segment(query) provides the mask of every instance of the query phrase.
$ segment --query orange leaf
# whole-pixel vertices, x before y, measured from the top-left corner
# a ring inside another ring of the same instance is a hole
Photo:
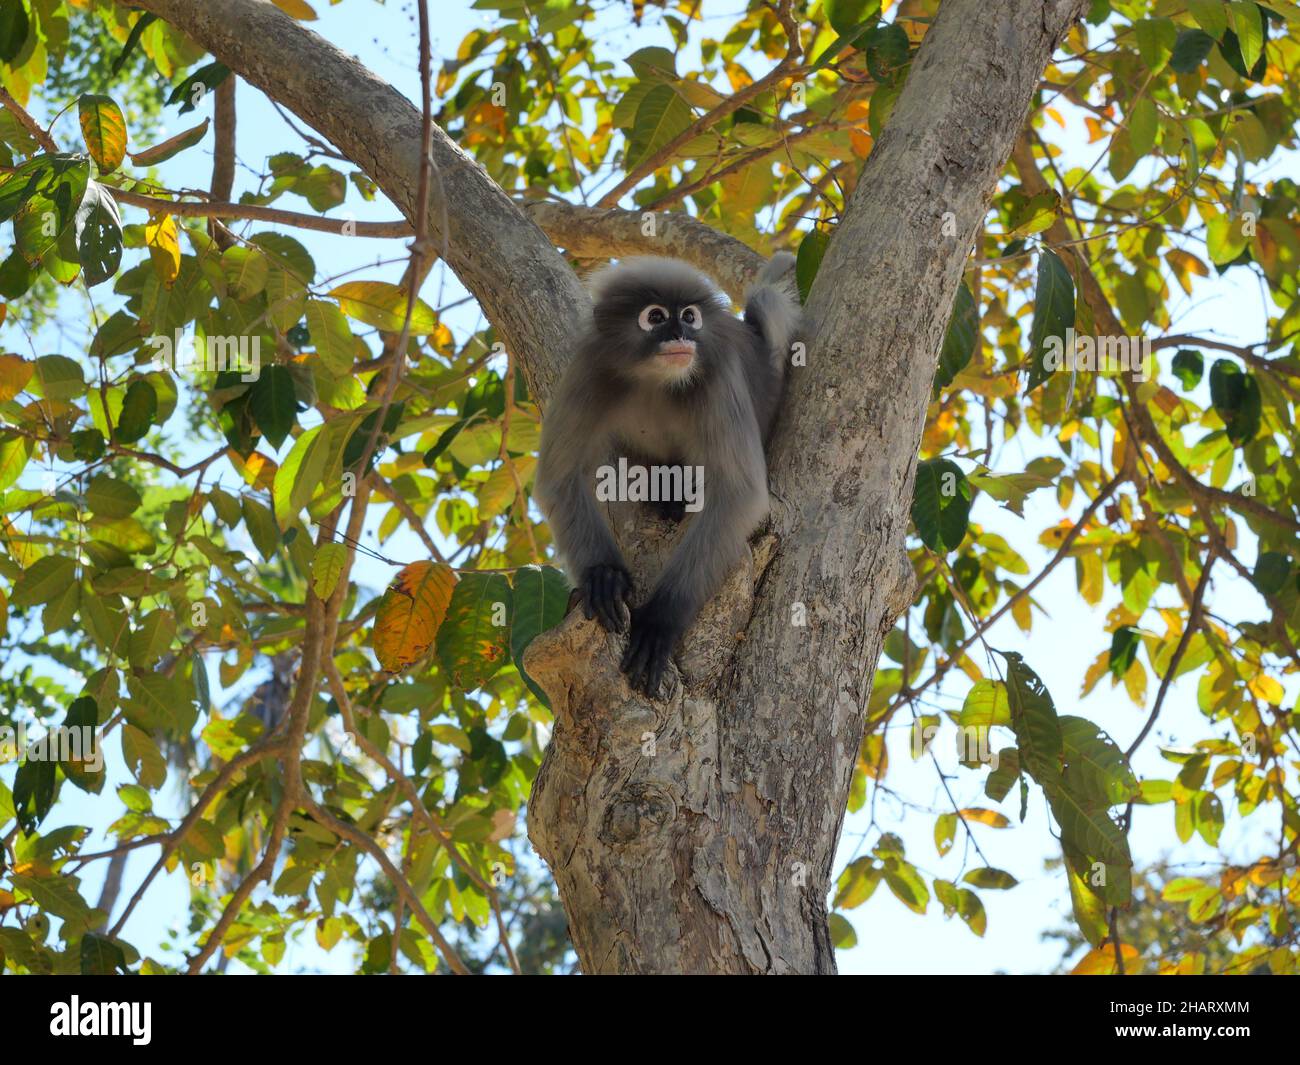
[[[432,645],[448,609],[455,581],[454,572],[443,563],[417,562],[402,568],[377,610],[372,645],[382,666],[393,673],[421,659]]]

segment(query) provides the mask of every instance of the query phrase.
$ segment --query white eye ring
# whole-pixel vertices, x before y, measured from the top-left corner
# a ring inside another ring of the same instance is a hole
[[[698,329],[702,324],[702,317],[699,307],[695,305],[689,305],[680,311],[680,318],[683,323],[693,328]]]
[[[668,321],[669,317],[667,309],[660,305],[648,305],[641,311],[638,320],[639,327],[644,331],[648,332]],[[660,312],[661,318],[657,321],[651,322],[651,315],[656,311]]]

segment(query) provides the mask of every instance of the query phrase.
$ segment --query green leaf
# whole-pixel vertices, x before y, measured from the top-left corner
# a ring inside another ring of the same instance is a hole
[[[1091,721],[1073,715],[1064,715],[1059,718],[1065,760],[1064,785],[1086,806],[1103,808],[1127,803],[1139,795],[1139,785],[1123,753],[1107,734]]]
[[[1113,633],[1109,656],[1109,671],[1114,678],[1122,679],[1134,661],[1140,645],[1140,631],[1131,626],[1122,626]]]
[[[150,612],[142,618],[137,629],[131,633],[128,643],[128,659],[136,669],[150,669],[167,651],[175,638],[177,630],[175,618],[169,610],[158,609]]]
[[[46,355],[37,359],[31,385],[39,388],[39,394],[53,400],[70,401],[79,397],[85,393],[86,387],[82,369],[78,363],[68,357],[60,355]]]
[[[1234,0],[1229,5],[1233,32],[1235,33],[1240,54],[1245,70],[1250,71],[1255,67],[1261,56],[1264,38],[1264,31],[1261,11],[1253,0]]]
[[[877,82],[883,84],[893,81],[897,73],[908,63],[910,56],[910,42],[905,30],[896,23],[874,27],[865,40],[865,57],[869,72]]]
[[[158,17],[152,13],[144,13],[134,23],[121,51],[114,60],[111,67],[111,74],[117,75],[138,44],[144,32]]]
[[[567,580],[559,570],[548,566],[526,566],[516,571],[513,588],[514,607],[510,637],[510,647],[512,658],[526,684],[543,705],[550,706],[545,694],[526,672],[523,665],[524,652],[534,638],[559,624],[565,616],[570,592]]]
[[[1203,375],[1204,361],[1201,351],[1193,349],[1179,349],[1172,360],[1171,367],[1173,374],[1180,383],[1184,391],[1191,391],[1200,381]]]
[[[125,119],[118,105],[109,96],[89,94],[83,94],[78,101],[80,123],[87,150],[99,168],[100,173],[111,173],[120,166],[125,156],[127,133]]]
[[[213,62],[202,67],[195,71],[176,86],[166,101],[168,105],[181,103],[180,113],[184,114],[193,109],[204,100],[208,92],[213,90],[231,74],[230,69],[220,62]]]
[[[79,953],[81,974],[101,976],[114,975],[120,972],[126,972],[127,962],[122,948],[110,939],[91,933],[86,933],[81,940]]]
[[[145,167],[162,163],[202,141],[209,127],[210,119],[205,118],[202,123],[138,153],[130,153],[130,157],[135,165]]]
[[[439,658],[452,684],[461,691],[468,692],[482,686],[506,662],[511,631],[510,616],[513,595],[509,582],[500,574],[483,574],[467,573],[455,586],[447,613],[438,631],[436,644]]]
[[[38,559],[17,578],[10,595],[10,606],[26,608],[49,602],[70,583],[76,583],[76,564],[73,559],[60,555],[49,555]]]
[[[911,511],[911,517],[924,544],[932,550],[941,553],[952,551],[960,545],[967,531],[971,498],[970,485],[959,466],[947,459],[932,459],[918,464]]]
[[[796,259],[796,281],[801,301],[806,303],[826,250],[830,241],[830,233],[823,229],[817,227],[803,236],[798,249]]]
[[[1262,595],[1269,596],[1278,595],[1289,582],[1291,571],[1291,561],[1286,555],[1275,551],[1266,551],[1259,554],[1251,580]]]
[[[272,492],[276,521],[281,529],[287,529],[292,520],[311,499],[325,471],[330,451],[328,439],[322,437],[322,426],[316,426],[298,437],[288,455],[275,473]]]
[[[142,378],[134,381],[127,390],[113,435],[116,440],[123,443],[132,443],[145,436],[153,423],[158,411],[157,395],[152,385],[146,380]]]
[[[827,917],[833,946],[838,949],[849,949],[857,945],[856,934],[850,922],[843,915],[833,912]]]
[[[1209,376],[1211,400],[1215,410],[1223,420],[1228,438],[1234,445],[1241,446],[1250,442],[1258,435],[1262,412],[1262,400],[1259,386],[1253,375],[1244,372],[1230,359],[1219,359],[1213,364]]]
[[[849,34],[858,27],[869,17],[878,13],[881,6],[880,0],[824,0],[823,12],[833,29],[840,35]]]
[[[930,893],[923,879],[915,868],[908,862],[892,857],[885,863],[884,878],[892,893],[912,911],[922,915],[926,912],[930,898]]]
[[[86,493],[87,506],[96,515],[111,519],[129,517],[141,504],[141,498],[138,492],[130,485],[115,478],[110,473],[102,472],[95,475],[89,483]]]
[[[1178,35],[1168,64],[1176,73],[1191,73],[1202,65],[1214,47],[1215,39],[1200,29],[1184,29]]]
[[[639,104],[628,140],[628,168],[632,167],[651,156],[689,126],[694,118],[691,108],[672,86],[659,83],[648,91]]]
[[[1187,9],[1200,28],[1215,39],[1220,39],[1228,25],[1226,5],[1223,0],[1187,0]]]
[[[1052,352],[1064,355],[1068,330],[1075,325],[1075,290],[1073,278],[1060,257],[1050,249],[1044,249],[1039,257],[1034,304],[1033,321],[1030,340],[1031,360],[1026,389],[1030,391],[1047,380],[1057,366],[1052,366]]]
[[[990,867],[983,867],[969,870],[962,878],[963,882],[985,889],[1005,890],[1014,887],[1018,882],[1015,877],[1005,871]]]
[[[1131,146],[1137,157],[1142,157],[1149,153],[1155,145],[1157,135],[1159,128],[1159,116],[1154,101],[1147,95],[1143,95],[1136,100],[1131,107],[1128,116],[1128,125]]]
[[[25,468],[33,450],[33,441],[27,437],[12,436],[7,438],[0,437],[0,491],[6,490],[18,480]]]
[[[26,45],[30,29],[29,18],[24,4],[19,0],[5,0],[0,5],[0,61],[10,63],[19,57]]]
[[[1045,789],[1055,784],[1060,776],[1063,758],[1063,744],[1058,717],[1049,692],[1037,674],[1025,664],[1020,656],[1013,652],[1004,652],[1007,663],[1007,688],[1013,728],[1017,736],[1020,764]]]
[[[350,372],[354,363],[355,341],[345,315],[335,304],[313,299],[306,302],[305,317],[311,340],[323,363],[332,374],[339,375]]]
[[[944,338],[933,386],[933,394],[936,398],[940,391],[949,385],[970,362],[977,348],[978,340],[979,313],[972,294],[964,280],[958,289],[949,323]]]
[[[121,727],[121,740],[123,756],[129,769],[141,786],[150,790],[156,790],[166,781],[166,762],[156,743],[149,734],[129,723],[124,723]]]
[[[221,254],[221,269],[232,296],[239,301],[248,300],[262,292],[266,286],[271,266],[266,257],[260,250],[241,245],[233,245]]]
[[[296,396],[293,378],[288,368],[280,365],[272,365],[261,370],[258,378],[250,390],[250,409],[258,427],[271,446],[278,451],[296,421]]]
[[[1134,24],[1139,53],[1147,67],[1154,73],[1160,71],[1168,62],[1177,40],[1177,25],[1168,17],[1157,17],[1137,20]]]

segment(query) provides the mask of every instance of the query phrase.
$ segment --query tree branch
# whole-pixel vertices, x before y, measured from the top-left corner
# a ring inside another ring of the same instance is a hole
[[[400,94],[351,57],[269,3],[258,0],[137,0],[137,4],[179,28],[246,80],[295,113],[367,172],[408,220],[416,219],[422,134],[421,113]],[[454,141],[435,125],[430,153],[439,178],[432,193],[437,208],[429,211],[434,237],[446,250],[446,261],[476,298],[508,348],[520,358],[536,396],[548,396],[567,358],[573,323],[590,305],[576,277],[543,233]]]

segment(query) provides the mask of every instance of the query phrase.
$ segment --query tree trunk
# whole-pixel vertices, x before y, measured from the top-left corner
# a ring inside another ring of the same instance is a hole
[[[808,303],[812,327],[806,368],[796,368],[770,463],[774,503],[773,532],[689,633],[680,681],[666,700],[651,704],[628,689],[618,671],[619,641],[576,613],[531,646],[525,662],[551,697],[557,723],[528,809],[530,837],[556,877],[583,969],[589,973],[835,973],[825,902],[880,644],[912,596],[912,573],[904,551],[915,462],[939,348],[963,266],[1045,65],[1085,0],[945,0],[832,240]]]

